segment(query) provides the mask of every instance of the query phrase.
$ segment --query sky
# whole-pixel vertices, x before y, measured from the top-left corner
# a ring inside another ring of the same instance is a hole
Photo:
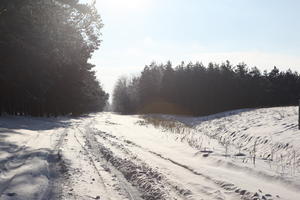
[[[295,0],[97,0],[96,6],[102,18],[104,26],[102,30],[102,42],[100,48],[93,54],[91,62],[96,65],[97,76],[105,90],[111,94],[116,80],[123,75],[138,75],[144,67],[154,61],[158,63],[169,61],[176,65],[183,61],[187,63],[199,61],[206,65],[210,62],[221,63],[227,60],[234,64],[244,62],[250,67],[256,66],[262,70],[270,70],[275,66],[282,70],[289,69],[300,72],[300,11],[300,0]]]

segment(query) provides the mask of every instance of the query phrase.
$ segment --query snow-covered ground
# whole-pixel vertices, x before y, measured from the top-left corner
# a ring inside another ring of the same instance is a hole
[[[62,120],[53,120],[38,118],[10,117],[1,117],[0,120],[0,200],[13,199],[48,199],[46,197],[51,197],[54,190],[54,186],[55,182],[58,177],[58,164],[59,162],[58,151],[62,143],[68,123]]]
[[[199,118],[165,115],[131,116],[123,116],[112,113],[100,113],[74,119],[66,118],[51,119],[15,117],[0,117],[0,199],[8,200],[51,199],[144,199],[148,200],[161,199],[193,199],[197,200],[222,199],[262,199],[267,200],[274,199],[300,200],[300,132],[297,127],[298,114],[297,107],[275,108],[233,111]]]

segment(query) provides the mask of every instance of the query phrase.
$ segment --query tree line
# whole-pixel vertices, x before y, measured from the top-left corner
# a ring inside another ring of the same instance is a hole
[[[228,61],[221,64],[210,63],[206,66],[199,62],[185,64],[184,62],[173,68],[171,62],[164,64],[158,64],[154,62],[146,66],[139,76],[130,78],[121,76],[115,85],[113,96],[113,107],[115,111],[125,114],[142,113],[157,113],[180,114],[201,116],[234,109],[296,105],[300,96],[300,75],[296,72],[290,70],[282,71],[275,67],[269,72],[265,71],[261,72],[257,67],[249,68],[246,64],[242,63],[234,66]]]
[[[102,24],[101,19],[95,8],[95,2],[91,4],[82,4],[77,0],[49,0],[45,1],[35,0],[1,0],[0,5],[0,113],[6,113],[14,115],[53,116],[71,114],[75,115],[95,111],[101,111],[105,105],[108,98],[108,94],[104,92],[93,71],[93,65],[88,62],[93,52],[99,47],[101,40],[100,40]]]

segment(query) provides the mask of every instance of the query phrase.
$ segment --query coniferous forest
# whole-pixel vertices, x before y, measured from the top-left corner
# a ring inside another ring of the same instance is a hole
[[[101,111],[105,105],[108,98],[108,94],[104,92],[101,86],[97,80],[92,65],[88,61],[92,54],[100,45],[100,30],[102,26],[101,19],[95,8],[94,4],[88,5],[79,4],[77,0],[49,0],[45,1],[35,0],[1,0],[0,5],[0,113],[6,113],[14,115],[53,116],[69,114],[75,115],[93,111]]]
[[[200,63],[196,63],[182,64],[173,68],[171,62],[164,64],[160,64],[152,63],[144,68],[140,75],[132,78],[121,77],[116,84],[114,89],[113,100],[114,110],[123,114],[142,113],[163,113],[174,114],[199,115],[205,115],[234,109],[297,105],[300,94],[300,75],[296,72],[289,70],[284,72],[275,67],[269,72],[265,71],[261,72],[257,67],[249,68],[244,62],[235,66],[231,65],[229,61],[224,62],[226,63],[218,64],[209,63],[207,67]]]
[[[5,113],[16,115],[53,116],[71,114],[76,115],[89,112],[101,111],[107,103],[108,95],[97,80],[92,65],[88,61],[101,42],[100,38],[102,25],[101,19],[95,8],[95,1],[92,5],[81,4],[76,0],[51,0],[47,1],[31,0],[1,0],[0,5],[0,114]],[[164,113],[198,115],[205,115],[233,109],[277,106],[296,105],[300,96],[300,74],[289,70],[284,72],[275,67],[269,72],[261,72],[257,67],[251,68],[242,63],[234,66],[228,61],[221,64],[209,63],[207,67],[200,63],[188,63],[173,67],[171,63],[161,64],[152,63],[144,68],[139,76],[131,78],[122,77],[116,83],[113,96],[113,106],[115,111],[125,114],[140,113]]]

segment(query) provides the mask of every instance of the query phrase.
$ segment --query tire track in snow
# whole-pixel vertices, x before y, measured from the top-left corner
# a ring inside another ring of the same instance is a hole
[[[54,174],[58,174],[59,169],[57,168],[58,160],[59,162],[58,155],[58,150],[61,145],[62,141],[65,136],[65,130],[60,136],[58,140],[54,146],[52,141],[53,133],[51,133],[49,137],[50,143],[50,148],[38,148],[33,150],[29,148],[34,144],[38,144],[40,139],[45,139],[41,137],[43,133],[39,130],[30,135],[28,139],[24,141],[20,147],[13,151],[10,151],[13,155],[1,161],[0,164],[1,174],[2,177],[4,177],[12,170],[17,170],[22,167],[31,162],[30,159],[34,159],[37,157],[41,162],[45,162],[41,171],[45,170],[46,174],[42,174],[48,179],[48,183],[44,190],[41,190],[36,198],[38,200],[49,200],[54,194],[54,189],[57,185],[54,180]],[[9,188],[14,179],[18,178],[25,174],[18,174],[18,173],[1,183],[0,190],[0,198],[8,187]]]
[[[94,156],[98,159],[102,161],[102,163],[105,163],[105,168],[112,172],[116,177],[118,180],[120,185],[127,195],[127,197],[131,200],[142,200],[141,195],[138,190],[137,190],[128,182],[120,171],[114,166],[106,160],[104,160],[105,155],[102,154],[102,152],[97,151],[99,146],[98,147],[99,144],[95,142],[94,138],[90,138],[92,137],[89,132],[89,131],[85,134],[84,132],[80,130],[82,134],[86,136],[86,142],[91,151],[95,154]],[[92,122],[88,123],[91,124]],[[86,129],[87,131],[88,129],[88,128]]]
[[[134,158],[136,157],[131,151],[127,149],[124,145],[132,144],[134,143],[127,140],[123,140],[119,138],[115,137],[111,135],[108,136],[106,133],[102,132],[98,133],[95,133],[106,141],[112,146],[113,146],[121,151],[126,154],[129,154],[129,159],[131,158],[130,157],[135,159],[137,162],[141,162],[143,163],[145,161],[138,159],[140,158]],[[188,189],[184,189],[184,187],[179,185],[183,185],[177,182],[171,181],[170,181],[168,177],[166,177],[165,173],[161,173],[161,174],[163,178],[161,178],[165,181],[164,185],[168,185],[170,189],[174,190],[173,194],[176,193],[182,199],[190,199],[194,196],[193,192]],[[220,200],[220,199],[224,199],[222,194],[220,194],[220,191],[216,190],[212,191],[214,192],[209,192],[209,187],[204,185],[202,189],[198,188],[197,189],[197,190],[201,190],[201,193],[207,198],[212,199],[212,198]],[[149,153],[153,155],[153,152],[145,151]],[[146,150],[142,147],[139,147],[144,151]],[[159,157],[161,159],[163,158],[156,155],[153,156]],[[162,159],[168,162],[170,162],[170,160],[168,160]],[[180,164],[178,167],[183,168]],[[111,139],[108,139],[106,136],[110,137]],[[122,140],[123,144],[117,142],[121,142]],[[151,162],[154,161],[151,158]],[[197,200],[200,198],[198,197],[197,196]],[[110,140],[112,139],[116,141],[114,141]],[[101,135],[104,134],[105,136]],[[111,147],[106,147],[109,148]],[[175,164],[177,163],[172,163]]]
[[[69,130],[66,126],[56,142],[52,151],[52,155],[56,155],[57,157],[55,158],[57,162],[51,162],[48,171],[53,174],[51,175],[49,174],[50,179],[49,180],[50,182],[47,191],[42,199],[42,200],[46,200],[57,199],[57,197],[56,196],[61,194],[62,190],[60,187],[62,184],[62,182],[61,181],[57,182],[57,181],[54,177],[53,179],[54,174],[59,175],[63,174],[61,173],[62,167],[65,167],[63,159],[62,160],[61,150],[64,140],[67,136],[68,134],[68,130]],[[51,133],[50,138],[50,142],[52,145],[53,141],[53,136]]]
[[[124,140],[113,135],[109,134],[105,132],[101,132],[96,134],[100,136],[102,138],[104,134],[104,138],[112,145],[117,147],[115,148],[121,148],[125,148],[126,145],[132,145],[142,150],[171,163],[180,167],[186,170],[195,175],[200,176],[216,185],[219,189],[223,189],[223,193],[232,192],[233,198],[235,198],[239,196],[240,199],[246,200],[257,199],[255,200],[264,199],[270,199],[267,193],[267,197],[261,193],[260,197],[255,193],[248,191],[233,184],[229,182],[215,179],[209,176],[199,172],[193,169],[188,166],[181,163],[175,161],[160,154],[155,152],[136,144],[133,142],[128,140]],[[124,150],[122,151],[128,152],[129,150],[128,149]]]
[[[164,187],[157,178],[161,177],[156,171],[150,168],[145,165],[136,165],[132,160],[125,158],[118,157],[111,149],[106,147],[96,139],[94,133],[89,133],[90,141],[92,142],[93,149],[98,149],[97,153],[102,154],[107,161],[110,166],[118,172],[119,172],[121,177],[117,178],[125,177],[127,181],[124,182],[131,186],[131,184],[140,191],[143,195],[135,195],[134,199],[141,199],[141,198],[149,200],[157,200],[170,199],[163,189]],[[90,132],[92,131],[87,131]]]
[[[96,165],[94,160],[93,159],[91,154],[79,140],[76,134],[76,131],[73,132],[74,138],[75,138],[77,142],[85,152],[91,164],[98,176],[101,180],[101,184],[105,190],[106,196],[107,196],[109,200],[110,199],[108,194],[106,185],[103,183],[105,182]],[[76,129],[83,135],[84,135],[84,133],[77,125]]]

